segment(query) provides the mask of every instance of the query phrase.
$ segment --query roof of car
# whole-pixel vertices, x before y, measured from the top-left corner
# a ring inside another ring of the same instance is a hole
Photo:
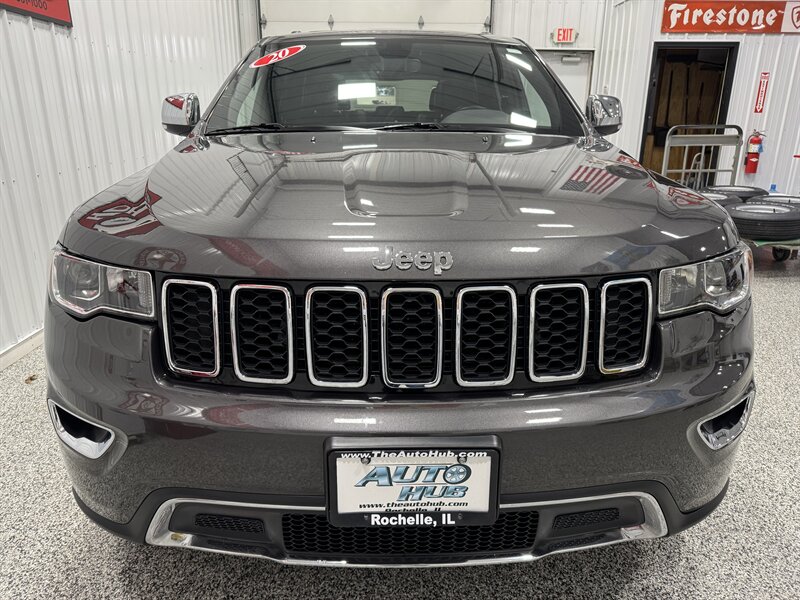
[[[350,37],[422,37],[456,39],[475,41],[494,42],[516,45],[522,45],[521,41],[517,39],[501,37],[488,33],[472,33],[453,31],[423,31],[401,30],[350,30],[346,31],[320,31],[294,32],[290,34],[266,37],[260,40],[260,44],[297,42],[311,39],[328,40],[337,40]]]

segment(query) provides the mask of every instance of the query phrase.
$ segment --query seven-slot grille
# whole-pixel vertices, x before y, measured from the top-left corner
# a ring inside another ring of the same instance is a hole
[[[215,382],[238,381],[259,383],[350,388],[384,386],[398,388],[430,388],[438,385],[476,387],[575,380],[587,375],[594,381],[604,375],[629,372],[642,368],[647,362],[652,324],[652,290],[649,280],[641,277],[606,282],[594,288],[582,283],[533,284],[526,293],[509,285],[444,286],[444,291],[433,287],[364,288],[352,285],[297,287],[277,285],[237,284],[227,291],[207,282],[167,279],[162,286],[162,322],[168,367],[182,375],[216,377]]]

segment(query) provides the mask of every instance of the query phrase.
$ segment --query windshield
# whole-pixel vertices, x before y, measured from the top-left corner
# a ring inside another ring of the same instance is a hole
[[[568,99],[535,55],[523,47],[504,44],[410,35],[313,39],[302,43],[297,41],[278,43],[255,49],[223,92],[210,116],[206,131],[263,125],[284,127],[345,126],[369,128],[412,129],[417,126],[432,129],[495,130],[499,128],[574,136],[583,135],[580,119]]]

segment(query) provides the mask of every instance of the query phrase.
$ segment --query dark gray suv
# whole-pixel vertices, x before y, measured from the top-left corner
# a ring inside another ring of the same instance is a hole
[[[750,286],[752,258],[723,209],[702,196],[647,170],[602,137],[621,127],[621,105],[610,96],[590,96],[585,116],[533,50],[521,42],[484,35],[352,32],[297,35],[261,40],[240,63],[202,116],[194,93],[167,97],[161,113],[165,128],[185,138],[158,162],[97,195],[73,213],[54,251],[46,315],[49,409],[81,509],[102,527],[134,541],[320,565],[448,565],[521,561],[559,552],[674,534],[706,516],[721,502],[754,396]]]

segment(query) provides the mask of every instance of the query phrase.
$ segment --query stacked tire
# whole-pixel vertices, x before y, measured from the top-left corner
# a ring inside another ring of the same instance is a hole
[[[731,216],[741,236],[746,239],[770,242],[778,242],[800,239],[800,196],[777,194],[770,195],[763,189],[744,186],[709,186],[699,192],[722,205]],[[773,248],[773,255],[776,260],[786,260],[792,252],[786,248]]]

